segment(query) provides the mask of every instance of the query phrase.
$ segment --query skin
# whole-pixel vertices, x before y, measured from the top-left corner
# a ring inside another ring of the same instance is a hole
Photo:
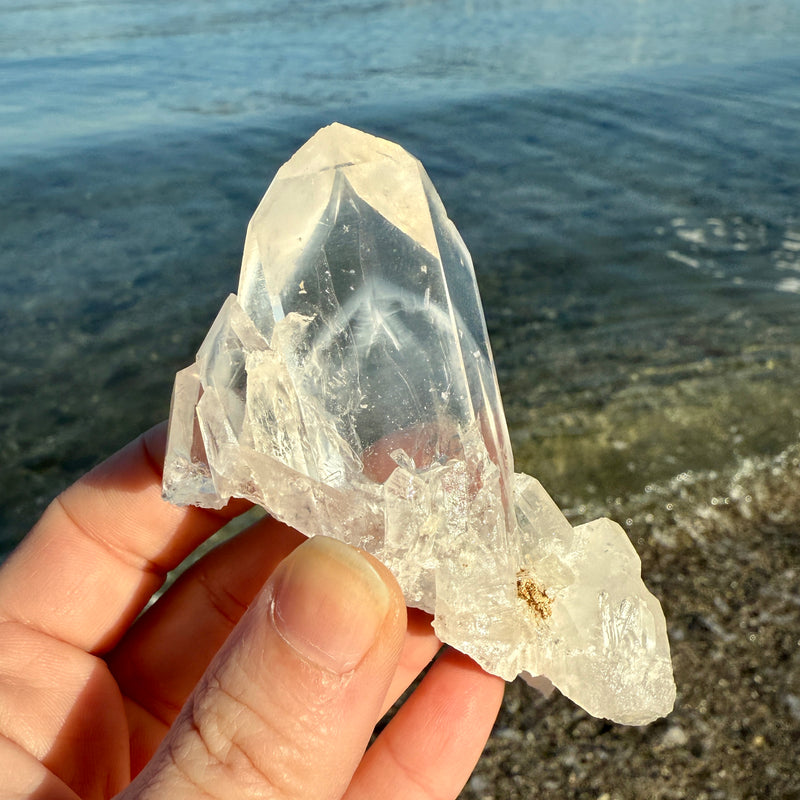
[[[328,538],[309,540],[273,519],[264,519],[204,556],[148,608],[167,573],[246,505],[234,502],[220,512],[171,506],[159,496],[166,429],[158,425],[92,471],[56,499],[0,571],[0,798],[63,800],[106,798],[256,798],[445,800],[457,796],[472,771],[489,734],[502,697],[503,683],[454,650],[444,650],[400,709],[367,750],[373,727],[440,649],[427,615],[406,608],[394,577],[371,556]]]

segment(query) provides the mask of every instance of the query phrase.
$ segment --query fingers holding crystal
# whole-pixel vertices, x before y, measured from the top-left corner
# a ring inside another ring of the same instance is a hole
[[[52,502],[34,529],[3,565],[0,586],[0,619],[16,620],[91,652],[103,652],[115,644],[162,583],[167,572],[224,523],[248,506],[240,501],[216,513],[194,508],[178,508],[161,499],[161,462],[164,446],[164,426],[155,427],[94,469]]]
[[[237,626],[187,702],[162,746],[123,798],[195,797],[206,792],[220,799],[268,789],[279,797],[341,797],[364,752],[401,652],[406,620],[402,595],[390,573],[376,561],[348,546],[319,536],[301,545],[282,562]]]
[[[257,522],[234,538],[220,545],[197,562],[140,618],[120,643],[106,658],[125,698],[131,738],[132,767],[135,774],[149,760],[188,696],[214,656],[277,564],[305,539],[300,533],[268,517]],[[384,704],[384,711],[401,695],[441,646],[432,630],[430,615],[410,609],[403,649]]]
[[[382,713],[386,712],[408,688],[435,656],[441,647],[441,643],[436,637],[432,627],[432,616],[417,609],[407,609],[407,628],[403,648],[401,652],[397,667],[382,707]]]
[[[125,697],[131,731],[131,744],[134,773],[149,759],[213,657],[222,645],[278,563],[306,538],[270,517],[257,522],[234,538],[218,546],[189,568],[163,596],[139,619],[114,650],[108,654],[107,661]]]
[[[377,738],[361,763],[343,800],[443,800],[457,797],[470,775],[482,751],[498,712],[505,684],[501,679],[483,672],[470,658],[449,648],[433,665],[419,686]]]
[[[70,797],[93,797],[105,792],[118,792],[128,781],[128,750],[121,696],[103,661],[70,644],[53,638],[16,622],[0,623],[0,745],[0,793],[4,797],[40,796],[36,793],[5,794],[2,790],[11,791],[6,779],[19,779],[33,768],[33,761],[39,762],[59,781],[76,793]],[[58,781],[47,779],[53,791],[40,795],[59,798]],[[73,748],[73,742],[80,742],[80,747]]]

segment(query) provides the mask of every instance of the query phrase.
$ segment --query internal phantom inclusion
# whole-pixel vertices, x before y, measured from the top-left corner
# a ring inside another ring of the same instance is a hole
[[[628,724],[644,724],[671,711],[675,693],[665,619],[658,600],[644,587],[639,557],[622,528],[605,518],[573,528],[540,484],[530,476],[516,473],[471,257],[420,162],[396,144],[336,123],[320,130],[279,170],[249,224],[237,294],[228,297],[200,348],[194,364],[176,374],[164,475],[164,497],[175,503],[220,508],[232,497],[247,498],[306,535],[330,535],[371,552],[394,572],[409,604],[432,613],[437,637],[474,658],[486,670],[510,680],[519,675],[538,687],[553,685],[593,715]]]

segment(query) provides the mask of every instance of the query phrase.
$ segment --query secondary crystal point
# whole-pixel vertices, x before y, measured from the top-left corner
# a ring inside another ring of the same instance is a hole
[[[331,535],[371,551],[393,570],[410,604],[434,613],[436,634],[506,680],[519,674],[540,686],[542,675],[592,714],[641,725],[669,711],[676,696],[662,608],[641,582],[639,560],[624,531],[607,519],[573,529],[541,486],[531,476],[516,475],[471,258],[421,164],[397,145],[336,123],[318,132],[280,169],[249,224],[238,292],[227,299],[191,366],[176,375],[164,478],[164,497],[176,503],[220,507],[231,497],[247,497],[307,535]]]

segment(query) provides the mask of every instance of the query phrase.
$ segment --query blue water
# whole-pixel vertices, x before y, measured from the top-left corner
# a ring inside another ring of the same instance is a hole
[[[589,0],[498,0],[480,3],[472,0],[261,2],[163,2],[63,0],[33,4],[24,0],[5,0],[0,6],[0,128],[3,132],[2,156],[17,156],[101,141],[186,128],[276,123],[301,110],[332,117],[355,105],[379,103],[397,107],[444,102],[567,84],[587,85],[623,71],[633,76],[649,68],[670,65],[738,64],[795,55],[800,28],[800,10],[793,0],[758,2],[723,0],[700,4],[686,0],[614,0],[600,4]]]
[[[797,440],[800,327],[800,2],[607,2],[444,1],[388,2],[26,2],[0,2],[0,259],[0,540],[4,549],[16,540],[55,493],[98,459],[167,413],[172,375],[189,361],[226,293],[234,289],[245,223],[278,166],[318,127],[336,119],[394,139],[421,158],[475,257],[518,465],[536,475],[570,509],[602,508],[680,475],[736,470],[748,459],[780,453]]]

